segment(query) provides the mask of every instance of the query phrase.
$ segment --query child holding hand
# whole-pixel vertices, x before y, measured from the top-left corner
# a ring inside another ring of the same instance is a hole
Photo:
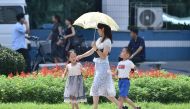
[[[82,72],[81,74],[82,70],[82,66],[81,63],[77,62],[76,58],[77,56],[77,54],[73,50],[69,52],[69,64],[66,66],[64,74],[62,76],[64,79],[66,75],[68,76],[67,79],[64,92],[64,102],[71,102],[72,106],[72,109],[79,109],[78,102],[86,102],[87,100],[86,101],[85,90],[83,81]]]

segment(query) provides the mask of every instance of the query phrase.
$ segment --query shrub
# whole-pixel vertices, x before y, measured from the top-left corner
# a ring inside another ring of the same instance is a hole
[[[29,102],[56,103],[63,102],[63,96],[65,80],[59,77],[54,77],[49,75],[47,76],[39,75],[33,74],[35,75],[23,76],[16,76],[9,78],[11,77],[0,76],[0,102],[22,102],[20,101]],[[160,77],[156,78],[152,77],[147,77],[135,78],[131,79],[131,86],[129,94],[129,96],[132,100],[139,101],[152,101],[165,102],[163,103],[170,102],[189,102],[190,100],[190,77],[184,76],[178,76],[175,78],[166,78]],[[94,77],[89,77],[84,80],[87,92],[88,103],[92,103],[92,97],[89,96],[89,93],[93,78]],[[118,89],[117,80],[115,80],[115,84],[117,91],[117,96],[118,94]],[[108,99],[102,98],[101,97],[100,102],[106,102],[107,100]]]
[[[4,47],[0,47],[0,74],[7,75],[10,73],[16,74],[16,72],[20,72],[23,71],[25,64],[25,63],[24,59],[22,55],[13,51],[9,49]]]

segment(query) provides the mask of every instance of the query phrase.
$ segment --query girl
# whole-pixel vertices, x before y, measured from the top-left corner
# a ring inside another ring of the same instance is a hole
[[[67,74],[68,76],[65,87],[64,94],[64,102],[71,102],[72,106],[72,109],[79,109],[78,102],[86,102],[86,99],[84,86],[82,74],[81,75],[82,65],[78,62],[76,61],[76,57],[77,57],[76,53],[74,51],[70,51],[69,54],[69,60],[70,62],[66,67],[64,74],[62,75],[63,79]]]
[[[93,107],[94,109],[98,109],[99,96],[104,96],[108,98],[111,101],[118,105],[118,102],[116,98],[115,97],[116,93],[114,85],[110,71],[110,69],[108,57],[111,50],[112,38],[111,28],[108,25],[100,23],[96,26],[98,27],[98,31],[100,38],[95,42],[97,43],[92,44],[92,49],[81,55],[77,56],[77,59],[81,59],[91,55],[94,53],[95,53],[95,57],[93,61],[95,62],[95,75],[93,83],[91,88],[90,95],[93,96]]]

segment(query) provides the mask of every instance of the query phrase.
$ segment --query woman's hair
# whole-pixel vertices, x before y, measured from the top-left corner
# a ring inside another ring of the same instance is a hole
[[[97,28],[99,29],[103,29],[104,27],[104,35],[105,35],[102,40],[101,42],[104,42],[106,38],[109,38],[113,44],[112,35],[112,34],[110,26],[107,25],[102,23],[98,23]]]
[[[70,18],[66,18],[66,20],[70,22],[71,25],[73,25],[73,20]]]
[[[61,23],[61,17],[58,15],[54,15],[54,18],[58,21],[56,22]]]

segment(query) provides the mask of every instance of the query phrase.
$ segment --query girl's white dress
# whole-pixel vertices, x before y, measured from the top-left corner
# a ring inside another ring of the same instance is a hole
[[[68,76],[65,87],[64,94],[64,102],[84,102],[88,101],[86,99],[85,90],[84,86],[83,79],[81,72],[82,65],[79,63],[75,64],[77,65],[72,65],[71,63],[67,65],[68,71]]]
[[[108,57],[105,58],[107,59],[95,58],[94,57],[95,67],[95,73],[93,82],[90,93],[91,96],[112,96],[112,97],[116,95],[116,93],[113,80],[108,59]],[[110,39],[106,39],[103,43],[101,42],[102,38],[101,37],[96,41],[96,45],[98,49],[104,49],[105,47],[109,47],[111,52],[111,41]]]

